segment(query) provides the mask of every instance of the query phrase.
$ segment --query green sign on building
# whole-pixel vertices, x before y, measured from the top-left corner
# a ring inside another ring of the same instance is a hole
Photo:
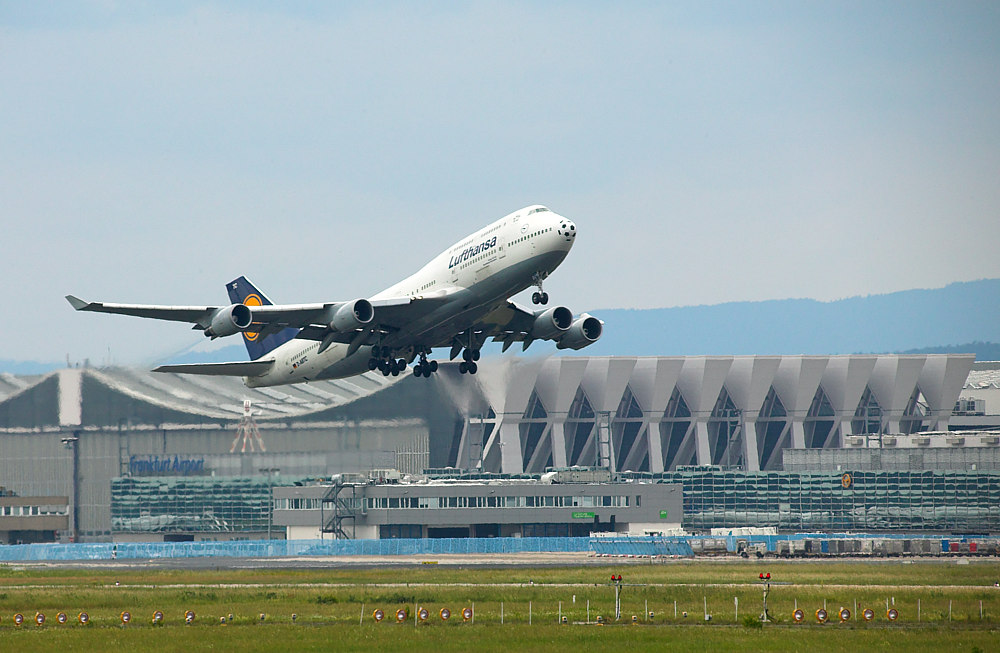
[[[661,510],[659,514],[660,519],[667,519],[668,517],[668,510]]]
[[[595,512],[572,512],[572,519],[593,519],[595,516]]]

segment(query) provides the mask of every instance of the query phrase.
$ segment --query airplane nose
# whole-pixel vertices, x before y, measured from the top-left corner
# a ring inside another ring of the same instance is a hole
[[[565,241],[572,242],[576,236],[576,229],[575,224],[571,221],[564,218],[560,220],[560,224],[558,228],[558,235],[564,238]]]

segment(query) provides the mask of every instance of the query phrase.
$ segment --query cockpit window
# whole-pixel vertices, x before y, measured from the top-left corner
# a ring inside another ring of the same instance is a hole
[[[550,210],[544,207],[538,207],[529,211],[529,215],[534,213],[543,212],[547,212]]]

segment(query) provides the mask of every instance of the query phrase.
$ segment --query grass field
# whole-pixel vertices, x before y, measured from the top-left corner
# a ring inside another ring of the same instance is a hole
[[[0,650],[106,650],[117,647],[178,651],[210,648],[220,650],[378,650],[433,651],[502,650],[506,651],[605,650],[617,645],[640,651],[678,650],[777,651],[905,649],[915,651],[1000,651],[1000,563],[990,560],[903,563],[897,562],[678,562],[556,568],[461,568],[439,565],[387,569],[142,571],[134,568],[23,570],[13,566],[0,567]],[[599,616],[614,621],[614,591],[608,584],[611,573],[623,575],[621,624],[583,625]],[[765,571],[773,576],[767,607],[775,622],[759,628],[750,623],[761,613],[762,589],[756,575]],[[426,623],[414,623],[415,606],[426,607],[432,615]],[[825,604],[831,622],[819,625],[813,613]],[[900,612],[898,620],[890,623],[885,616],[887,602]],[[796,606],[806,613],[805,623],[794,624],[791,613]],[[474,623],[461,620],[461,609],[475,606]],[[858,619],[865,606],[877,613],[870,624]],[[842,625],[835,613],[844,606],[854,614]],[[384,623],[376,623],[370,614],[379,607],[387,614]],[[89,612],[90,624],[82,627],[75,620],[80,611]],[[400,607],[409,613],[403,624],[391,623]],[[442,606],[450,609],[453,617],[445,623],[437,615]],[[165,613],[162,625],[150,624],[155,609]],[[195,623],[185,626],[183,616],[188,609],[196,613]],[[55,619],[62,610],[72,623],[58,626]],[[122,627],[119,614],[127,609],[133,619]],[[26,624],[14,627],[13,614],[22,613]],[[33,623],[38,612],[47,616],[44,627]],[[559,626],[560,614],[572,623]],[[640,625],[629,625],[633,614]]]

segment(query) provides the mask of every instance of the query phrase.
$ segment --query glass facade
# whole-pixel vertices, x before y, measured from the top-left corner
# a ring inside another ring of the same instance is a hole
[[[838,531],[988,533],[1000,530],[1000,472],[926,471],[865,471],[842,473],[746,472],[710,470],[682,470],[660,474],[634,473],[622,475],[632,479],[681,484],[683,488],[683,527],[693,529],[751,527],[773,527],[785,532]]]
[[[275,485],[288,485],[297,479],[287,477],[153,477],[149,478],[116,478],[111,481],[111,505],[112,527],[115,532],[151,533],[160,532],[261,532],[269,530],[271,489]]]

